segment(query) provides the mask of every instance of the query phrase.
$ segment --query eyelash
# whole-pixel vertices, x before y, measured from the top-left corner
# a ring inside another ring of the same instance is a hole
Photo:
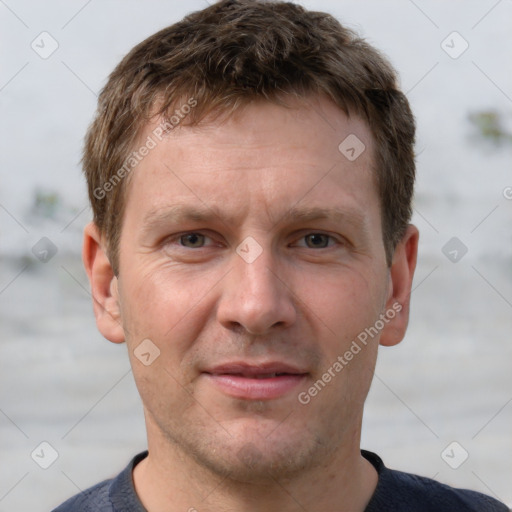
[[[305,234],[298,239],[302,240],[308,237],[316,235],[328,238],[326,247],[320,247],[317,249],[327,249],[337,244],[343,244],[332,235],[319,231],[312,231]],[[169,243],[182,242],[182,239],[188,236],[195,235],[203,236],[206,239],[214,240],[212,238],[205,234],[199,231],[192,231],[175,235],[171,238],[166,240],[165,243]],[[188,249],[202,249],[206,246],[203,245],[199,247],[188,247],[184,245],[180,244],[180,248],[181,247]],[[307,247],[304,248],[315,249],[315,247]]]

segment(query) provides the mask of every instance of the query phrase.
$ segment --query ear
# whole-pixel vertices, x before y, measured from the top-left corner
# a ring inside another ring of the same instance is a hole
[[[125,336],[121,320],[117,281],[107,255],[105,246],[98,228],[92,221],[84,228],[84,235],[82,256],[84,265],[89,279],[92,292],[94,312],[98,329],[105,338],[114,343],[121,343],[125,341]]]
[[[409,225],[402,239],[395,250],[390,271],[390,278],[389,289],[385,311],[388,312],[386,316],[389,320],[381,334],[380,340],[380,344],[384,346],[392,346],[397,344],[404,338],[408,323],[410,299],[413,278],[416,265],[419,235],[417,228],[413,225]]]

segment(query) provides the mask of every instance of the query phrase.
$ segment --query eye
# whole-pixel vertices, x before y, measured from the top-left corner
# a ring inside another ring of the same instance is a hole
[[[204,246],[207,237],[205,235],[198,233],[187,233],[179,237],[179,241],[182,246],[190,248],[200,248]]]
[[[303,237],[308,248],[326,248],[332,245],[335,241],[332,236],[322,233],[312,233]]]

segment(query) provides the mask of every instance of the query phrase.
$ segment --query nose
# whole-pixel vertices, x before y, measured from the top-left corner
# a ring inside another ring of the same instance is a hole
[[[248,262],[236,253],[233,258],[234,266],[223,281],[224,286],[217,311],[218,321],[225,327],[229,329],[242,327],[246,332],[255,335],[266,335],[274,329],[285,328],[293,324],[297,314],[293,294],[291,289],[275,260],[270,249],[265,249],[255,261]]]

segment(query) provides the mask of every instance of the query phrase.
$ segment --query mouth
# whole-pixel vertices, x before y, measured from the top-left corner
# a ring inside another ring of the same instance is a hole
[[[247,400],[271,400],[285,396],[302,383],[308,377],[308,372],[300,368],[277,362],[263,364],[231,363],[218,366],[208,370],[203,373],[215,387],[223,393],[235,398]]]

